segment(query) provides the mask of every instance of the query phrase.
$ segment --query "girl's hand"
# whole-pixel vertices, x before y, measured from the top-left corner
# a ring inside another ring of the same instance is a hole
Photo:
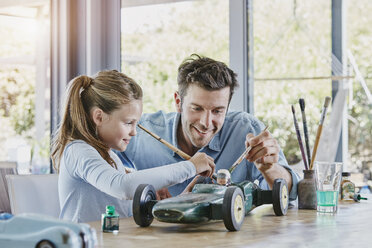
[[[198,174],[202,176],[209,177],[213,175],[215,168],[214,159],[206,154],[198,152],[188,161],[191,161],[193,163],[196,169],[196,174]]]

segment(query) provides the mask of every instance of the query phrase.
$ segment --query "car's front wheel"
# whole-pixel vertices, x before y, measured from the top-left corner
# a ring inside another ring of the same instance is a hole
[[[51,241],[47,240],[43,240],[39,242],[36,246],[36,248],[55,248],[55,246]]]
[[[228,230],[232,231],[236,231],[240,230],[242,224],[245,216],[245,205],[244,196],[242,191],[239,187],[231,186],[229,187],[228,187],[224,195],[224,197],[222,207],[222,215],[225,226]]]
[[[152,200],[156,200],[156,192],[153,186],[148,184],[142,184],[137,187],[137,188],[134,195],[133,202],[133,214],[134,220],[136,224],[142,227],[146,227],[150,225],[152,222],[154,217],[153,217],[151,209],[149,208],[147,203]]]
[[[274,211],[277,216],[281,216],[286,215],[288,209],[289,199],[289,195],[287,183],[284,179],[276,179],[274,182],[272,192],[273,207]]]

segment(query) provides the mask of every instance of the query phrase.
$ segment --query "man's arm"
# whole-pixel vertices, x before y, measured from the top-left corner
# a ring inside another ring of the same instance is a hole
[[[283,178],[287,183],[289,192],[291,191],[292,187],[292,177],[289,171],[285,168],[277,163],[273,164],[269,166],[262,164],[255,163],[256,166],[261,173],[271,189],[276,178]]]

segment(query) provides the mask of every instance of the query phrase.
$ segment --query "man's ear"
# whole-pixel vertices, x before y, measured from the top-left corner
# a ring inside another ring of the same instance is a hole
[[[101,126],[101,125],[103,121],[103,117],[104,113],[100,108],[96,107],[94,107],[91,111],[91,116],[94,123],[95,123],[97,127]]]
[[[175,105],[177,112],[181,113],[182,109],[182,104],[180,95],[178,91],[177,90],[174,94]]]

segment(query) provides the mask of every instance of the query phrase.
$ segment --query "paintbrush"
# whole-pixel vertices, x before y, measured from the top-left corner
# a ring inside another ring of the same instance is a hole
[[[180,156],[182,158],[186,160],[190,160],[191,158],[192,157],[181,150],[169,143],[157,135],[147,129],[140,124],[137,124],[139,128],[140,128],[146,132],[154,138],[160,142],[165,145],[170,149]],[[212,176],[213,179],[217,180],[217,176],[215,172]]]
[[[234,163],[229,169],[230,174],[234,171],[237,166],[239,165],[249,152],[252,148],[251,146],[248,146],[245,150],[241,155]],[[264,132],[268,129],[268,126],[265,127],[265,128],[260,134]]]
[[[304,164],[306,170],[308,170],[308,166],[305,153],[304,151],[303,144],[299,128],[295,113],[295,109],[293,105],[291,105],[293,116],[294,124],[296,132],[297,138],[301,152],[302,157]]]
[[[165,145],[177,154],[182,158],[186,160],[188,160],[192,157],[181,150],[169,143],[157,135],[147,129],[140,124],[138,124],[139,129],[140,128],[149,134],[153,137],[160,142]]]
[[[314,162],[316,155],[317,150],[319,143],[323,125],[327,110],[331,100],[331,97],[327,96],[328,97],[325,97],[324,105],[322,111],[321,118],[318,127],[315,142],[313,149],[312,157],[311,159],[310,170],[312,170]]]
[[[302,98],[300,98],[299,101],[299,103],[301,110],[303,124],[303,128],[305,140],[306,150],[308,162],[308,164],[309,166],[311,162],[311,158],[309,142],[308,133],[306,117],[305,112],[305,100]]]

